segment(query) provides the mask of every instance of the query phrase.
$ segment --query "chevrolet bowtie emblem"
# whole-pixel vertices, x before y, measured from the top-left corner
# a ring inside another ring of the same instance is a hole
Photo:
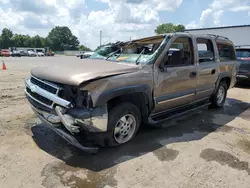
[[[31,92],[34,92],[32,93],[36,92],[37,86],[33,85],[31,86],[30,87]]]

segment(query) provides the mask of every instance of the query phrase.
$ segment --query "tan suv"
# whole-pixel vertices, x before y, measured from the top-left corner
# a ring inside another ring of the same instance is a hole
[[[55,67],[40,67],[32,69],[30,78],[26,80],[26,94],[33,110],[45,124],[73,145],[88,152],[94,153],[98,151],[98,147],[85,147],[79,139],[91,135],[91,139],[102,146],[114,146],[123,144],[133,139],[141,125],[146,124],[154,125],[165,120],[185,113],[204,106],[222,107],[225,101],[228,89],[234,86],[236,80],[237,66],[234,46],[231,41],[224,37],[209,35],[193,35],[186,33],[176,33],[150,37],[123,43],[122,42],[99,48],[90,58],[76,62],[72,62]]]

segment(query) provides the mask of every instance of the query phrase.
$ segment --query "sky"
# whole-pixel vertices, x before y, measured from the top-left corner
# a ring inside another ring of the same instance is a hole
[[[0,30],[6,27],[10,29],[15,33],[34,35],[38,34],[41,36],[46,37],[49,31],[55,26],[68,26],[71,30],[78,38],[82,44],[94,49],[100,44],[100,30],[103,32],[102,43],[115,42],[120,40],[123,41],[154,35],[154,30],[158,24],[169,22],[176,24],[184,24],[188,29],[209,27],[239,25],[246,25],[250,24],[250,0],[0,0]]]

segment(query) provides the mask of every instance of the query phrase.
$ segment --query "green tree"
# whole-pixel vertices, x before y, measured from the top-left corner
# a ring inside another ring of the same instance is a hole
[[[171,23],[165,23],[158,25],[155,30],[155,33],[158,34],[170,33],[179,32],[183,32],[185,30],[185,26],[180,24],[179,25],[175,25]]]
[[[14,34],[14,35],[11,39],[11,45],[14,47],[26,47],[25,44],[27,40],[27,36],[18,34]]]
[[[31,42],[32,44],[31,37],[29,35],[25,35],[24,47],[31,47]]]
[[[41,37],[42,47],[46,47],[47,45],[47,39],[43,37]]]
[[[79,50],[84,51],[90,51],[92,50],[87,47],[83,45],[80,45],[79,48]]]
[[[57,26],[50,31],[47,37],[48,46],[53,50],[57,51],[70,50],[74,50],[78,49],[79,43],[79,41],[76,36],[74,36],[69,28],[64,26],[63,27]]]
[[[11,39],[13,35],[13,32],[10,30],[6,28],[5,27],[2,31],[1,39],[2,43],[2,46],[1,46],[3,49],[8,48],[11,46]]]
[[[44,47],[42,45],[42,37],[41,37],[38,35],[37,35],[31,38],[31,47],[38,48]]]

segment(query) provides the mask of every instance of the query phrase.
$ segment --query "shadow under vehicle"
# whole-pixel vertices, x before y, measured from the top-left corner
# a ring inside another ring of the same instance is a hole
[[[170,144],[175,143],[199,140],[216,131],[226,132],[234,129],[236,129],[226,125],[245,111],[250,108],[250,104],[245,102],[229,98],[226,101],[224,108],[220,109],[211,109],[203,108],[194,112],[189,113],[184,116],[167,121],[161,124],[161,127],[156,128],[147,126],[142,126],[136,138],[127,144],[117,147],[101,149],[97,155],[90,155],[70,145],[53,131],[40,124],[32,127],[33,140],[41,149],[53,156],[63,161],[70,166],[82,168],[97,172],[110,168],[116,165],[139,157],[151,152],[157,152],[162,150]],[[220,117],[219,124],[215,123],[217,115],[221,115],[222,119]],[[241,118],[250,118],[245,116]],[[241,132],[243,130],[237,130]],[[69,158],[65,156],[70,156]]]

